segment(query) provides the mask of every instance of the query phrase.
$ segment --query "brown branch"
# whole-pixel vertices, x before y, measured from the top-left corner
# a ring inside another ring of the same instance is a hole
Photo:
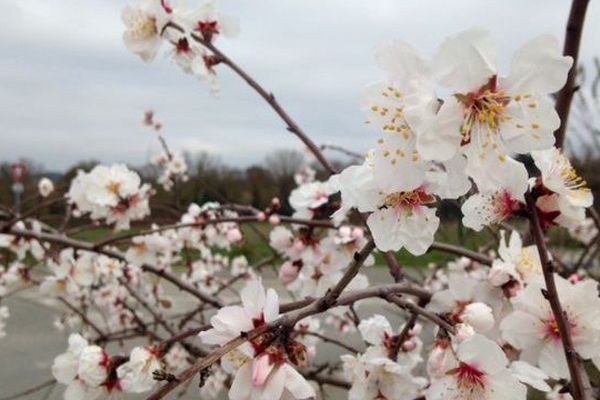
[[[270,323],[259,327],[251,331],[245,333],[239,336],[213,351],[206,356],[198,360],[190,367],[177,376],[177,379],[164,385],[147,398],[147,400],[156,400],[161,399],[180,385],[190,379],[197,373],[205,369],[217,361],[226,354],[249,340],[252,340],[261,335],[269,331],[280,330],[288,326],[293,326],[298,321],[309,316],[323,312],[319,307],[315,307],[318,301],[313,300],[309,305],[303,308],[299,308],[295,313],[283,315]],[[409,285],[401,284],[394,285],[383,285],[359,291],[351,292],[338,298],[335,305],[338,306],[349,305],[363,299],[376,297],[381,298],[385,298],[391,293],[401,293],[406,291],[420,293],[420,291]]]
[[[325,342],[331,343],[337,345],[337,346],[356,354],[359,353],[359,350],[338,340],[316,332],[309,331],[305,331],[299,330],[301,331],[297,331],[298,335],[304,335],[313,336],[322,340]]]
[[[491,258],[473,251],[457,246],[449,244],[439,242],[435,242],[431,245],[430,250],[436,250],[459,256],[463,256],[472,260],[480,263],[486,265],[491,265],[493,261]]]
[[[126,240],[141,236],[172,230],[188,228],[201,228],[209,225],[213,225],[223,223],[236,223],[240,224],[247,223],[268,223],[267,221],[259,220],[258,216],[241,216],[235,217],[208,219],[203,221],[195,222],[166,225],[157,228],[131,232],[103,240],[95,244],[95,248],[100,248]],[[305,225],[315,227],[334,228],[333,222],[323,220],[312,220],[295,218],[280,216],[281,222],[288,223]]]
[[[328,149],[339,152],[347,156],[354,158],[358,160],[364,161],[365,156],[361,154],[347,149],[343,147],[338,145],[326,144],[322,144],[320,147],[321,150],[326,150]]]
[[[217,58],[221,63],[226,65],[231,69],[264,99],[275,112],[284,122],[287,126],[287,130],[296,135],[312,153],[315,157],[328,172],[332,174],[337,172],[336,168],[327,160],[322,152],[319,148],[289,115],[279,103],[276,99],[273,93],[267,91],[255,80],[239,66],[210,42],[204,39],[203,37],[192,32],[190,35],[194,40],[210,50]],[[163,33],[167,28],[173,28],[181,32],[186,32],[182,27],[172,22],[168,22],[162,29]]]
[[[35,239],[74,248],[106,255],[121,261],[127,261],[123,254],[117,251],[108,249],[98,249],[94,244],[69,238],[65,236],[54,235],[42,232],[36,232],[27,230],[12,228],[9,233],[16,236]],[[150,265],[144,265],[141,267],[143,271],[152,273],[165,279],[184,291],[188,292],[197,298],[217,308],[224,306],[224,303],[219,299],[203,292],[191,285],[181,280],[176,276],[162,268]]]
[[[390,294],[387,299],[401,308],[405,309],[411,312],[411,313],[419,315],[429,320],[437,325],[441,328],[450,333],[454,333],[455,331],[454,327],[436,314],[409,301],[402,299],[398,295],[394,294]]]
[[[99,336],[101,340],[107,337],[107,334],[101,329],[92,321],[80,310],[64,298],[62,297],[58,297],[58,300],[62,302],[65,305],[72,311],[78,315],[84,323],[91,327]]]
[[[555,133],[556,147],[562,148],[564,144],[567,124],[573,96],[576,90],[576,78],[577,72],[579,51],[585,16],[589,0],[572,0],[570,12],[566,28],[566,32],[563,53],[566,56],[571,56],[573,59],[573,65],[568,75],[565,85],[558,94],[556,105],[556,110],[561,122],[559,127]]]
[[[575,350],[569,328],[569,322],[560,302],[559,296],[554,278],[554,270],[553,263],[550,259],[545,240],[544,233],[541,226],[534,199],[530,193],[526,193],[526,200],[529,211],[530,229],[538,250],[543,272],[546,288],[544,295],[550,304],[554,317],[558,327],[571,379],[571,389],[574,400],[586,400],[582,374],[583,372],[579,357]]]
[[[400,282],[404,277],[403,273],[402,268],[397,260],[394,252],[390,251],[383,254],[388,265],[388,269],[390,274],[394,279],[396,283]]]

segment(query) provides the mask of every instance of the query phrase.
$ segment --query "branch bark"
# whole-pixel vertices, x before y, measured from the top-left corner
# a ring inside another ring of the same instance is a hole
[[[556,147],[562,148],[564,144],[567,124],[573,96],[576,90],[576,78],[577,72],[579,51],[585,16],[589,0],[572,0],[570,12],[567,24],[563,53],[566,56],[571,56],[573,59],[573,65],[568,75],[565,85],[558,94],[556,105],[556,110],[561,122],[559,127],[555,133]]]
[[[545,296],[550,304],[560,335],[571,379],[571,387],[572,395],[575,400],[588,400],[583,383],[583,368],[578,355],[575,350],[570,332],[568,319],[566,314],[563,310],[559,297],[554,277],[554,270],[553,263],[549,256],[549,252],[546,245],[544,234],[542,229],[534,199],[530,193],[526,193],[526,200],[529,212],[530,226],[531,234],[535,241],[538,251],[543,271],[543,275],[546,286]]]

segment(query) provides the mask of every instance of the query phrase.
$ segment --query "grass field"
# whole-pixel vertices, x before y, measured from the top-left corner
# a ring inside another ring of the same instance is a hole
[[[244,244],[233,248],[230,253],[231,256],[244,255],[251,264],[270,256],[273,254],[268,245],[268,237],[272,226],[267,224],[256,224],[252,225],[242,225],[242,231],[244,235]],[[441,225],[436,235],[436,241],[463,246],[474,251],[492,239],[492,235],[486,231],[474,235],[456,222]],[[415,257],[403,249],[397,253],[397,258],[400,264],[407,267],[425,267],[431,263],[440,263],[452,260],[455,256],[439,251],[433,250],[422,256]],[[115,235],[109,228],[94,228],[78,233],[75,237],[80,240],[96,242]],[[376,265],[384,265],[383,255],[375,252]],[[131,231],[118,233],[125,234]],[[135,227],[133,231],[140,229]]]

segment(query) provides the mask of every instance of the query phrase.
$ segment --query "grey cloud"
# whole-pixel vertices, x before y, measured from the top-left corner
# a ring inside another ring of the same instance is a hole
[[[297,141],[255,94],[229,71],[220,70],[222,91],[220,98],[212,98],[203,84],[183,74],[162,55],[151,65],[145,65],[126,50],[121,42],[122,28],[119,14],[126,0],[4,0],[1,5],[5,21],[0,36],[0,119],[0,160],[10,160],[23,156],[35,159],[50,169],[62,169],[81,159],[94,158],[109,162],[120,161],[139,164],[148,160],[158,148],[151,133],[140,127],[142,111],[152,108],[165,123],[167,136],[173,148],[196,151],[206,150],[219,154],[224,161],[241,166],[260,161],[271,150],[284,147],[301,148]],[[476,25],[489,28],[497,39],[501,66],[508,65],[510,54],[525,40],[542,33],[552,33],[562,38],[570,2],[562,0],[547,0],[482,2],[475,0],[380,0],[376,1],[358,0],[221,0],[224,11],[239,17],[242,29],[239,38],[221,41],[220,46],[278,97],[294,117],[318,143],[335,143],[364,152],[373,142],[374,135],[365,129],[359,108],[364,85],[383,77],[374,62],[373,51],[380,43],[395,38],[406,40],[426,53],[431,53],[445,36]],[[599,36],[600,5],[591,1],[582,50],[583,61],[600,54],[600,44],[592,39]]]

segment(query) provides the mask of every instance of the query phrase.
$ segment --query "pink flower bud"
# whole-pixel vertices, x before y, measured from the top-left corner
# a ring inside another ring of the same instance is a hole
[[[266,214],[263,212],[259,212],[256,216],[257,220],[260,221],[265,221],[266,219]]]
[[[269,217],[269,223],[275,225],[279,224],[281,221],[279,215],[274,214]]]
[[[402,345],[402,349],[407,352],[409,352],[415,349],[416,347],[416,343],[412,340],[406,340]]]
[[[275,365],[269,361],[269,354],[263,354],[253,360],[252,369],[252,384],[255,386],[260,386],[264,385],[269,375],[273,369]]]
[[[298,276],[299,272],[299,268],[295,266],[290,262],[285,262],[280,269],[279,274],[279,279],[283,282],[281,283],[287,284],[293,282]]]
[[[242,240],[242,235],[239,229],[235,228],[228,230],[226,234],[226,238],[230,243],[234,243],[238,242]]]

